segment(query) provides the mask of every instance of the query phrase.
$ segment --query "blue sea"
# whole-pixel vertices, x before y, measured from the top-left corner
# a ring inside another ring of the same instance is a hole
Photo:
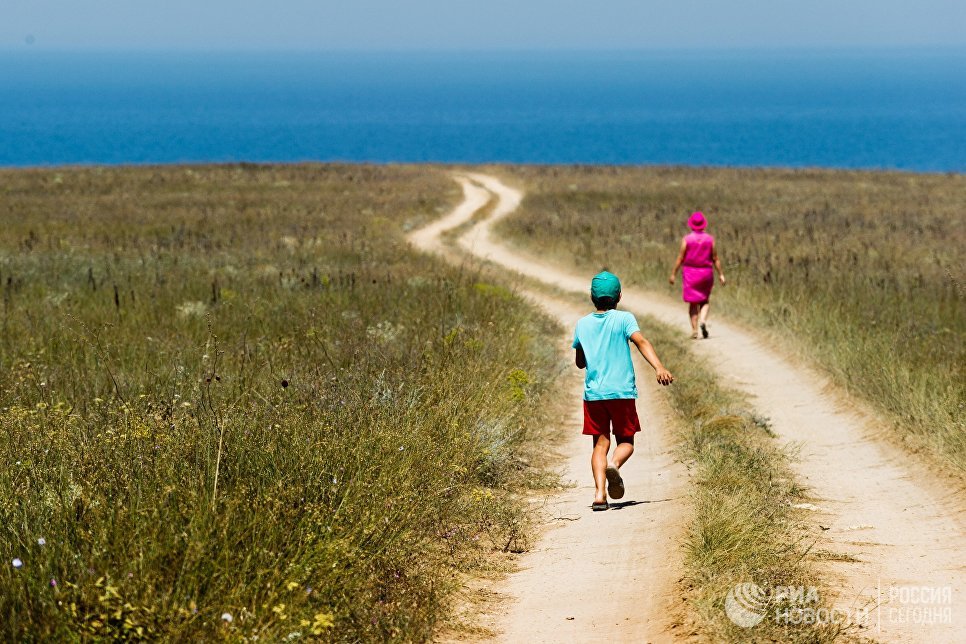
[[[252,161],[482,162],[882,168],[921,171],[966,171],[966,50],[865,51],[450,53],[52,53],[27,48],[0,53],[0,166]]]

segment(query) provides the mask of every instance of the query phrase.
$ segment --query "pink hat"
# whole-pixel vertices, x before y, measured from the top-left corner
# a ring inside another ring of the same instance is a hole
[[[702,212],[698,211],[691,215],[688,221],[688,226],[694,231],[702,231],[706,228],[707,222]]]

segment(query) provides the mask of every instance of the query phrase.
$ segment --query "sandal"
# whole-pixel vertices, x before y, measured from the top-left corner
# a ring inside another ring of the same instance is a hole
[[[601,511],[605,511],[609,509],[609,505],[607,501],[601,502],[596,502],[596,501],[592,504],[591,508],[593,512]]]
[[[605,471],[608,485],[607,486],[607,492],[610,497],[614,499],[619,499],[623,497],[625,492],[623,481],[616,466],[612,465],[608,465]]]
[[[709,336],[709,334],[706,323],[701,323],[700,325],[701,333],[704,339],[707,339]]]
[[[698,333],[699,332],[695,331],[691,334],[691,339],[695,340],[698,339]]]

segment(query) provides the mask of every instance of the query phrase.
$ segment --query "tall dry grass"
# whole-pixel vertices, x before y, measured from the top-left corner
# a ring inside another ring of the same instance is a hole
[[[606,264],[630,282],[680,298],[680,287],[671,288],[665,283],[691,210],[704,210],[717,241],[730,284],[714,291],[713,307],[717,312],[769,329],[774,336],[832,374],[838,383],[892,417],[898,435],[914,450],[923,449],[961,471],[966,470],[966,317],[964,307],[966,228],[966,176],[878,172],[795,170],[572,167],[519,167],[506,172],[525,184],[527,195],[518,214],[504,221],[500,231],[519,243],[591,271]]]
[[[520,548],[526,526],[509,492],[524,473],[516,452],[538,418],[541,388],[557,360],[543,343],[549,328],[507,291],[408,250],[401,232],[448,208],[461,196],[450,178],[432,169],[304,165],[0,171],[0,288],[3,297],[0,325],[0,639],[22,641],[85,640],[425,640],[443,615],[457,575],[475,566],[489,548]]]

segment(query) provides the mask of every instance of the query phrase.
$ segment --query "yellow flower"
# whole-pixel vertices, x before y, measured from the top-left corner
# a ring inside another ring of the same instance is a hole
[[[298,587],[300,585],[296,582],[292,581],[289,581],[286,586],[287,590],[291,591]]]
[[[315,620],[312,626],[311,632],[315,635],[321,635],[324,630],[334,626],[334,616],[330,613],[317,613],[314,617]]]
[[[280,620],[284,621],[288,619],[288,615],[285,612],[286,604],[278,604],[272,608],[272,612],[274,612]]]

